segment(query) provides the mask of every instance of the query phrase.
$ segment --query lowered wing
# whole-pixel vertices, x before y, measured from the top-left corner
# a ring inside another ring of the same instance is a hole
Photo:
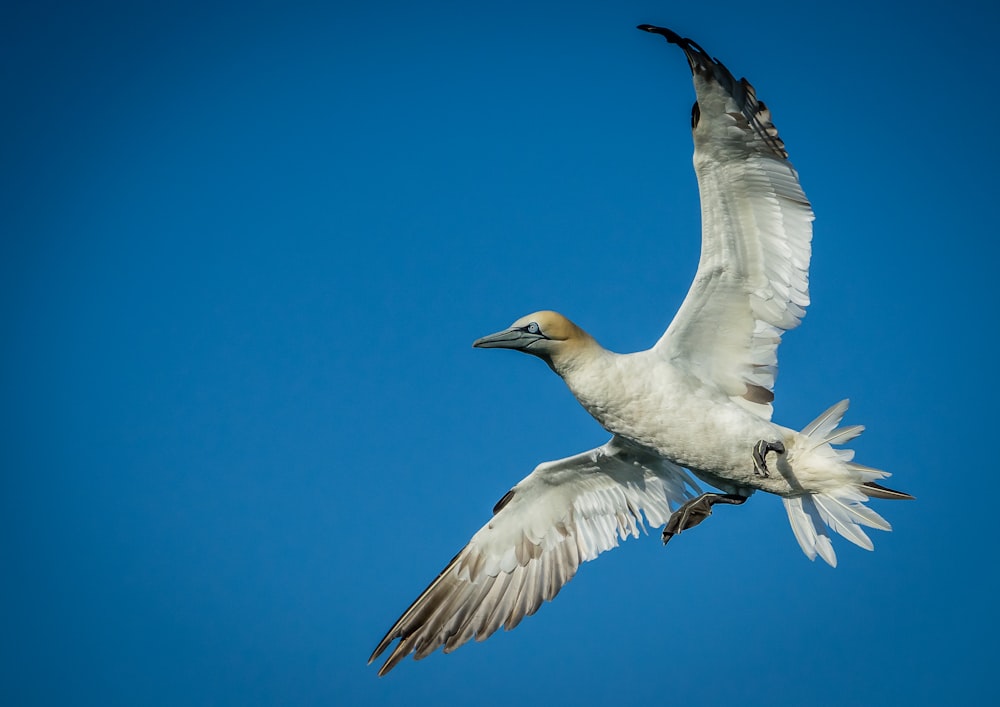
[[[525,617],[536,612],[543,600],[551,600],[575,574],[579,565],[618,545],[620,539],[638,535],[644,519],[655,528],[665,523],[673,506],[689,499],[697,488],[684,469],[614,438],[603,446],[565,459],[542,463],[498,502],[492,519],[479,531],[397,621],[374,650],[370,664],[399,639],[378,673],[384,675],[411,653],[419,660],[442,646],[447,653],[474,638],[483,641],[500,628],[512,629]]]

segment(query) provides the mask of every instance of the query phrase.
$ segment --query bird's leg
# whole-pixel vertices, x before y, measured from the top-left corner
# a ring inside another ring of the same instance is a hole
[[[745,502],[748,497],[735,494],[704,493],[699,496],[685,503],[669,517],[662,534],[662,540],[665,545],[673,536],[700,523],[712,514],[712,506],[719,503],[739,505]]]
[[[768,477],[769,473],[766,462],[766,456],[768,452],[774,451],[782,455],[785,451],[785,446],[781,441],[771,442],[762,439],[755,444],[752,451],[752,456],[754,468],[754,473],[759,476]]]

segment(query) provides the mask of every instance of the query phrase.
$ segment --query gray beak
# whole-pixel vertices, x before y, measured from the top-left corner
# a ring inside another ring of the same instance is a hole
[[[533,334],[518,328],[512,328],[480,338],[473,342],[473,346],[479,348],[496,348],[523,349],[536,341],[545,337],[539,334]]]

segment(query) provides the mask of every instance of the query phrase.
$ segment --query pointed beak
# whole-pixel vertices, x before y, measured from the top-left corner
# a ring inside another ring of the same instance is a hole
[[[480,338],[473,342],[473,346],[479,348],[497,348],[522,349],[542,337],[537,334],[531,334],[521,329],[511,328]]]

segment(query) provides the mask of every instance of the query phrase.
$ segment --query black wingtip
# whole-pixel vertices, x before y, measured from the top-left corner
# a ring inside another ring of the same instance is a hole
[[[663,36],[669,43],[679,46],[685,53],[693,72],[698,67],[707,67],[715,64],[719,64],[718,60],[714,59],[699,45],[691,39],[683,37],[670,29],[648,24],[639,24],[637,29]]]
[[[639,30],[661,35],[665,37],[667,41],[676,44],[683,41],[682,37],[669,29],[648,24],[641,24],[636,26]]]

